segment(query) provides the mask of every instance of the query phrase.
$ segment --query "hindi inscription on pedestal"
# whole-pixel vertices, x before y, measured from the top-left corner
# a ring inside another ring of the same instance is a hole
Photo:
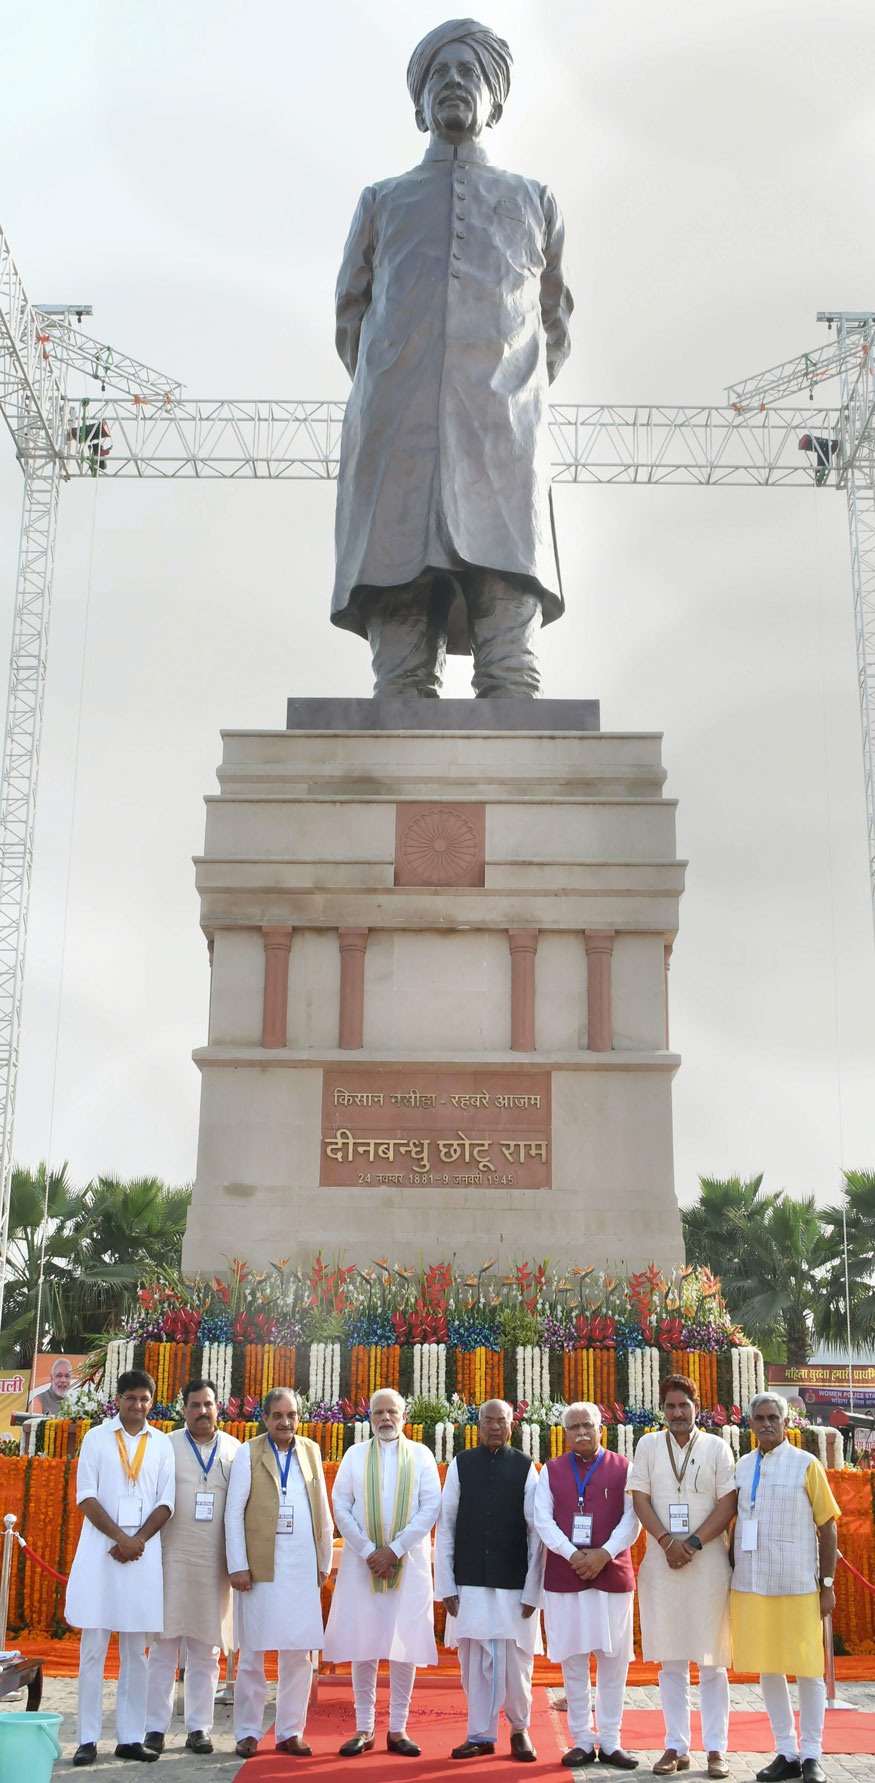
[[[551,1086],[548,1072],[516,1073],[499,1071],[393,1067],[389,1069],[325,1070],[323,1077],[322,1134],[320,1177],[321,1187],[433,1187],[437,1190],[462,1187],[509,1190],[545,1189],[551,1186]]]

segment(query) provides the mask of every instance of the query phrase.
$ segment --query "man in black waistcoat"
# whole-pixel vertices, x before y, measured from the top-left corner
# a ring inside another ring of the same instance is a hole
[[[531,1712],[531,1685],[534,1651],[541,1651],[539,1608],[542,1601],[545,1553],[534,1526],[534,1499],[538,1473],[529,1459],[511,1448],[512,1406],[493,1399],[479,1409],[479,1446],[455,1457],[448,1468],[434,1540],[435,1597],[443,1598],[448,1614],[445,1646],[458,1645],[462,1680],[468,1704],[468,1738],[451,1752],[454,1759],[474,1758],[494,1752],[502,1706],[511,1726],[510,1756],[525,1763],[537,1758],[527,1730]]]

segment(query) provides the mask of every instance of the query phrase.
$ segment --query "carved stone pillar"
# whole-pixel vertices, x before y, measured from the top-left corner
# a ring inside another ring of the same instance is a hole
[[[511,1050],[532,1052],[535,1048],[535,959],[538,943],[538,931],[534,929],[508,930],[508,939],[511,957]]]
[[[338,930],[341,963],[339,1025],[339,1048],[347,1050],[360,1050],[363,1044],[364,996],[364,972],[368,933],[367,928],[345,928]]]
[[[669,980],[670,962],[673,946],[672,942],[665,942],[664,947],[664,984],[665,1006],[665,1047],[668,1052],[670,1048],[669,1005]]]
[[[263,1019],[262,1044],[263,1048],[282,1048],[286,1046],[287,1030],[289,957],[292,941],[293,931],[291,926],[263,926],[264,966]]]
[[[612,1050],[611,962],[615,930],[586,930],[584,936],[588,967],[588,1051],[607,1052]]]

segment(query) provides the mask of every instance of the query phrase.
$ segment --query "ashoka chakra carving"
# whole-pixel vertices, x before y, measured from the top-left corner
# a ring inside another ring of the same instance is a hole
[[[400,852],[407,869],[423,882],[442,884],[458,883],[467,877],[478,860],[480,849],[478,835],[473,825],[456,810],[437,807],[412,819],[403,833]]]

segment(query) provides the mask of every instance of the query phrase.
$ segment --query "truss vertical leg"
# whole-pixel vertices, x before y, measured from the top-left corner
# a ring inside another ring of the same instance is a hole
[[[852,574],[857,672],[861,720],[870,884],[875,922],[875,745],[872,740],[875,729],[875,484],[870,476],[852,470],[847,485],[849,532]]]
[[[49,623],[61,470],[58,458],[42,455],[24,458],[25,472],[20,550],[0,788],[0,1122],[0,1322],[2,1326],[13,1153],[13,1138],[23,985]]]

